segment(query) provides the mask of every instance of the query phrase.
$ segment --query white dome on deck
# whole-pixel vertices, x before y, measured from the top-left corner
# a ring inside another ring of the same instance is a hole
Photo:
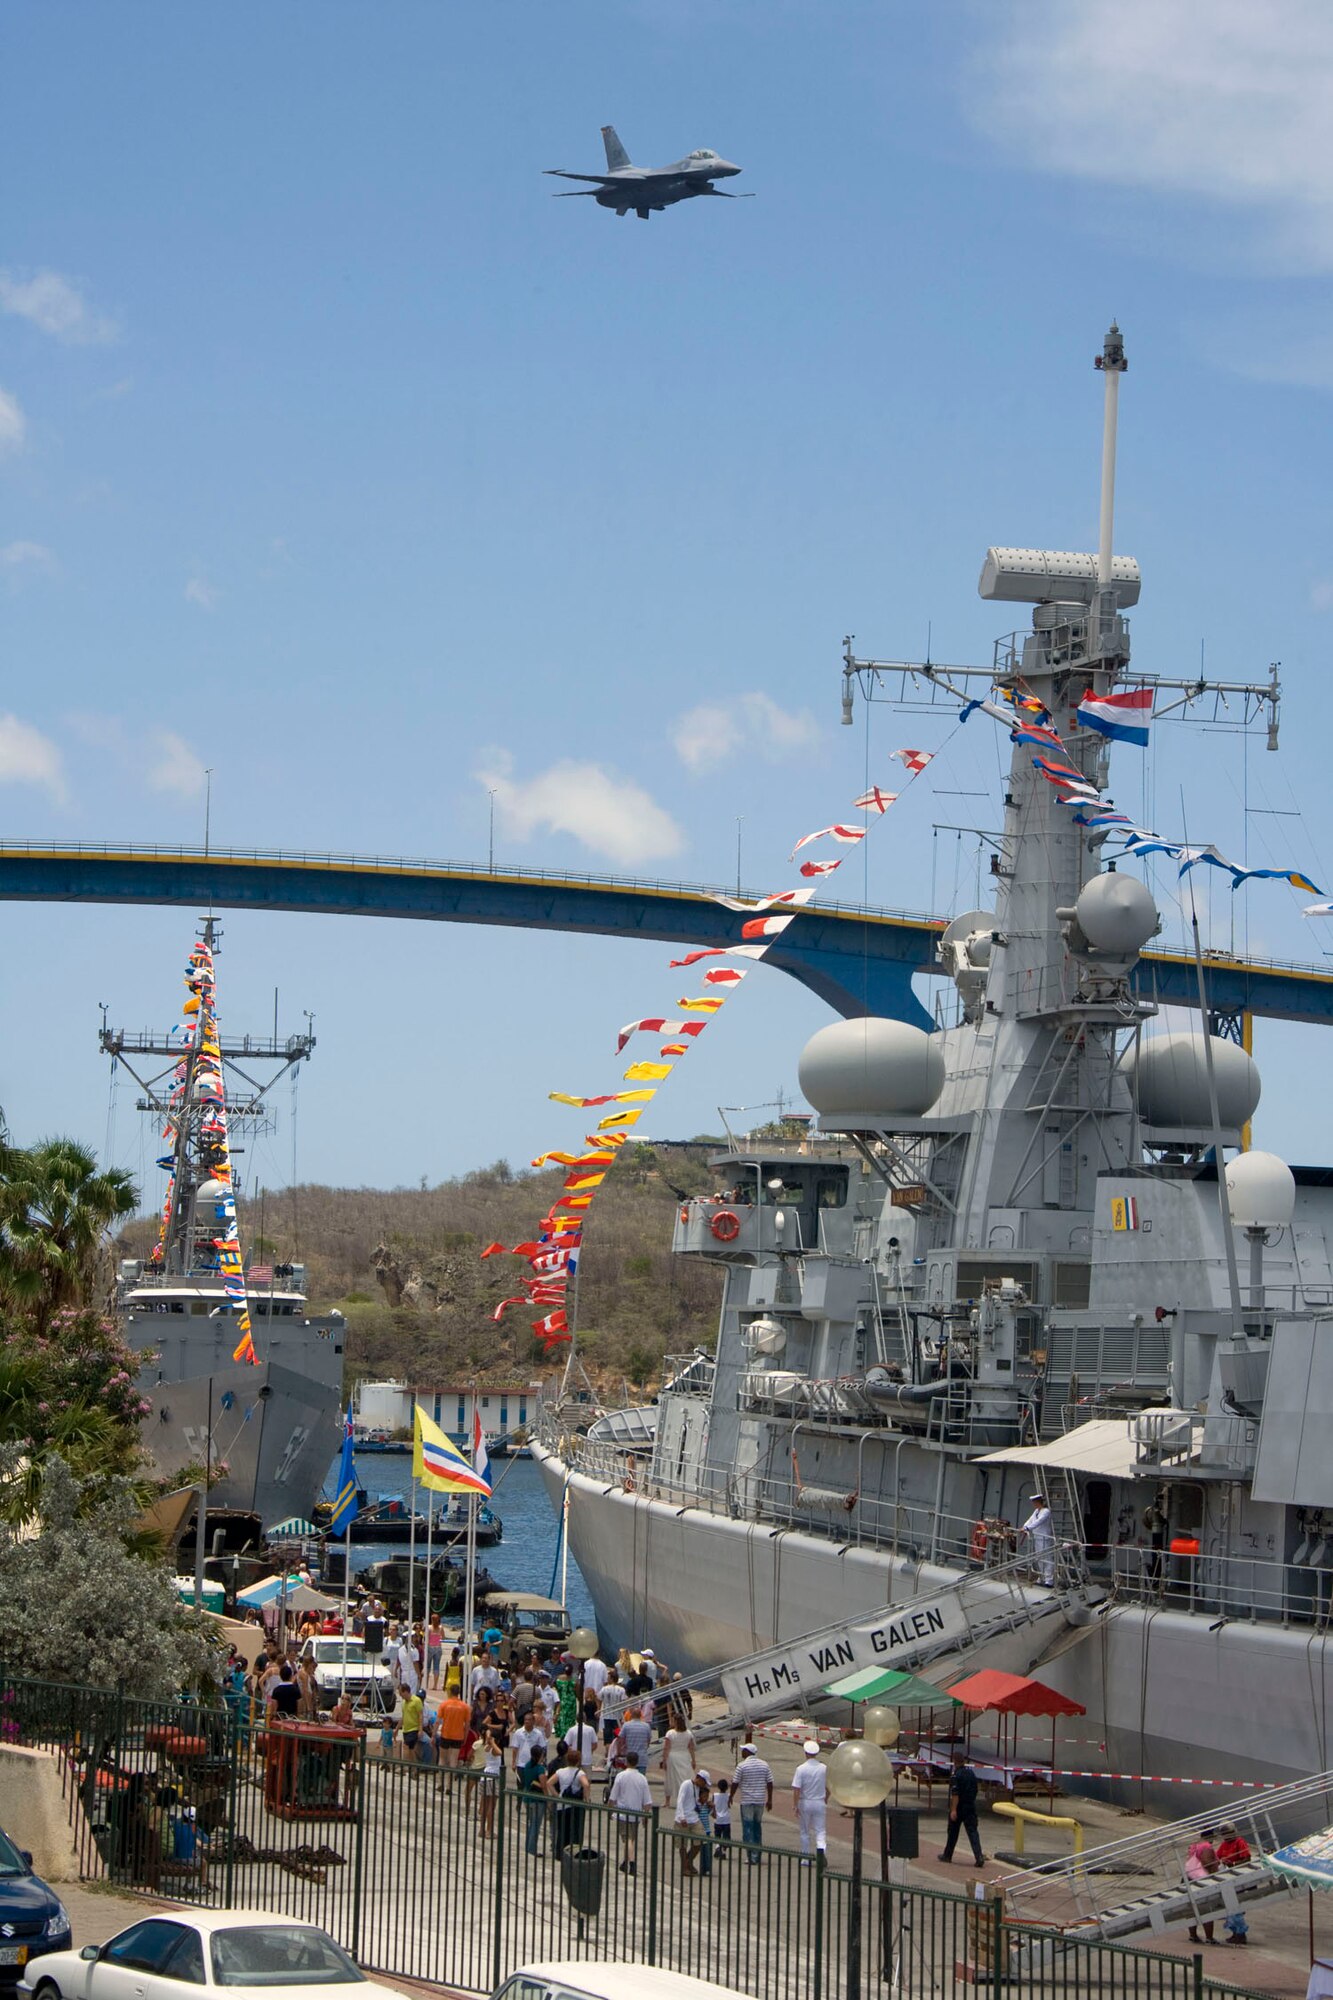
[[[1277,1156],[1263,1151],[1249,1151],[1228,1162],[1225,1169],[1229,1206],[1233,1223],[1239,1227],[1264,1229],[1285,1227],[1291,1223],[1294,1214],[1296,1185],[1290,1166]]]
[[[896,1116],[919,1117],[931,1108],[943,1088],[945,1069],[939,1038],[906,1023],[875,1016],[837,1022],[817,1032],[806,1045],[799,1060],[798,1076],[802,1093],[823,1119],[869,1125],[882,1124]]]
[[[1208,1128],[1212,1122],[1206,1059],[1202,1035],[1186,1031],[1155,1035],[1142,1041],[1137,1056],[1126,1060],[1126,1073],[1136,1085],[1141,1116],[1150,1126]],[[1236,1043],[1213,1036],[1211,1042],[1221,1127],[1229,1130],[1241,1127],[1252,1117],[1261,1096],[1260,1074],[1251,1056]]]

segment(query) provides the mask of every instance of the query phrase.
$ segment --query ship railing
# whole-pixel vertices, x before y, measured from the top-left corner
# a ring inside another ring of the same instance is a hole
[[[1220,1554],[1201,1551],[1198,1555],[1164,1548],[1118,1545],[1092,1566],[1097,1574],[1105,1567],[1115,1600],[1207,1617],[1222,1625],[1228,1623],[1275,1623],[1326,1630],[1333,1621],[1333,1567]]]
[[[1027,1870],[1000,1878],[1005,1901],[1019,1920],[1064,1928],[1098,1921],[1107,1912],[1186,1889],[1185,1862],[1192,1843],[1216,1827],[1222,1815],[1247,1843],[1254,1859],[1326,1826],[1333,1807],[1333,1773],[1325,1772],[1289,1785],[1247,1792],[1241,1786],[1222,1808],[1215,1803],[1200,1813],[1099,1846],[1067,1860],[1043,1862],[1040,1873]],[[1210,1887],[1222,1887],[1229,1877],[1225,1869],[1209,1879]]]
[[[843,1547],[872,1547],[905,1561],[992,1571],[1014,1560],[1018,1530],[1011,1524],[993,1521],[979,1537],[976,1519],[937,1511],[933,1506],[863,1494],[858,1488],[831,1489],[792,1477],[748,1473],[731,1468],[663,1463],[666,1442],[659,1439],[652,1464],[642,1447],[579,1437],[545,1435],[542,1441],[576,1471],[606,1482],[607,1491],[619,1490],[674,1506],[697,1508],[826,1537]],[[1056,1551],[1061,1580],[1085,1574],[1082,1545],[1071,1543]],[[865,1432],[862,1443],[882,1432]]]

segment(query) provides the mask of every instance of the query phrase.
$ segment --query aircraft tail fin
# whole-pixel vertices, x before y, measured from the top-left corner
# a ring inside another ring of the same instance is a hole
[[[629,166],[631,162],[613,126],[608,125],[601,128],[608,170],[614,172]]]

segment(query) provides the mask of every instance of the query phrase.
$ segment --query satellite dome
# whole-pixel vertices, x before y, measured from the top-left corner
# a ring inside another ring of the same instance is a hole
[[[1206,1059],[1202,1036],[1186,1031],[1156,1035],[1142,1041],[1136,1058],[1130,1057],[1125,1068],[1136,1086],[1140,1113],[1149,1126],[1208,1128],[1212,1122]],[[1261,1083],[1258,1068],[1248,1053],[1237,1044],[1214,1036],[1210,1037],[1221,1127],[1237,1129],[1251,1119],[1260,1099]]]
[[[1118,956],[1136,954],[1159,929],[1160,921],[1154,900],[1148,888],[1136,878],[1115,872],[1108,872],[1095,877],[1086,884],[1076,901],[1075,912],[1079,927],[1094,950]]]
[[[1294,1214],[1296,1187],[1294,1176],[1289,1166],[1277,1156],[1263,1151],[1250,1151],[1240,1155],[1226,1165],[1225,1171],[1231,1219],[1239,1227],[1263,1229],[1284,1227],[1290,1224]]]
[[[198,1198],[206,1202],[215,1202],[232,1197],[232,1189],[229,1184],[214,1178],[209,1178],[200,1183],[197,1190]]]
[[[943,1088],[945,1069],[939,1038],[901,1021],[874,1017],[839,1021],[818,1031],[805,1046],[798,1064],[799,1085],[807,1100],[824,1119],[870,1125],[882,1124],[896,1116],[921,1116],[931,1108]]]

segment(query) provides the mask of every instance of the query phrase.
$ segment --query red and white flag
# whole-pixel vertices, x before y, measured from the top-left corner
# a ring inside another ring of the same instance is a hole
[[[703,974],[704,983],[729,987],[735,986],[747,976],[746,971],[734,968],[723,967],[710,969]]]
[[[617,1053],[622,1052],[635,1033],[641,1031],[651,1032],[667,1036],[697,1036],[703,1031],[704,1023],[683,1022],[659,1017],[649,1017],[625,1025],[618,1034]]]
[[[802,905],[810,900],[815,892],[813,888],[789,890],[754,900],[747,900],[718,895],[712,898],[724,907],[737,912],[754,913],[785,905]]]
[[[803,877],[822,877],[830,874],[838,869],[842,864],[842,859],[824,863],[810,862],[801,865],[800,872]]]
[[[763,958],[763,948],[744,945],[700,949],[688,954],[683,959],[676,961],[669,961],[669,968],[676,969],[691,966],[705,959],[723,956],[731,956],[757,960]],[[739,906],[749,909],[749,905]]]
[[[788,858],[793,859],[800,850],[813,842],[826,837],[831,838],[843,844],[853,845],[865,838],[866,828],[834,823],[836,824],[816,830],[798,840]]]
[[[898,793],[886,791],[876,785],[853,802],[856,808],[880,814],[885,813],[898,797]]]
[[[746,923],[742,929],[742,937],[749,939],[779,936],[794,920],[794,915],[785,915],[758,918]]]
[[[900,749],[891,753],[891,757],[900,760],[908,771],[915,775],[924,770],[935,754],[915,749]]]

